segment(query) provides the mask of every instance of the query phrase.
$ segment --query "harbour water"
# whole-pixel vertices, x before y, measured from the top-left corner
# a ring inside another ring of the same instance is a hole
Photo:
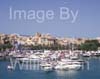
[[[42,70],[19,70],[18,68],[14,70],[9,70],[7,69],[7,65],[10,63],[6,61],[0,61],[0,79],[100,79],[100,58],[96,57],[94,58],[85,58],[86,62],[87,60],[89,64],[89,68],[85,67],[84,69],[76,71],[77,70],[73,70],[65,71],[57,70],[50,72],[46,72]]]

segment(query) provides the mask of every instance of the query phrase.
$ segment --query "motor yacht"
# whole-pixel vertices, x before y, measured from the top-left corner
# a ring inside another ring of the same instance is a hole
[[[55,67],[55,69],[60,70],[79,70],[82,66],[81,62],[76,61],[68,59],[64,59],[66,60],[62,59],[64,60],[58,61],[58,63]]]

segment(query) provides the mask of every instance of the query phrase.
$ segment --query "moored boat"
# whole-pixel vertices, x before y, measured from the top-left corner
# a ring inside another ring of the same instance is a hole
[[[40,64],[40,65],[44,71],[53,71],[53,69],[54,69],[52,64],[50,63],[44,63]]]
[[[8,64],[7,69],[12,70],[14,69],[14,67],[10,65],[9,66]]]
[[[57,65],[56,64],[55,69],[60,70],[79,70],[82,66],[81,62],[77,61],[69,60],[65,60],[67,61],[59,61]]]

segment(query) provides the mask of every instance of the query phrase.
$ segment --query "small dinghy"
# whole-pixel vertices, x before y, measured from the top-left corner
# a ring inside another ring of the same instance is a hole
[[[10,65],[9,66],[8,64],[7,69],[12,70],[14,69],[14,67]]]

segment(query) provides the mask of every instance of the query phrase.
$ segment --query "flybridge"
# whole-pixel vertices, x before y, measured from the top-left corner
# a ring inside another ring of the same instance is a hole
[[[60,20],[64,21],[68,23],[68,22],[73,23],[77,20],[79,11],[77,10],[74,11],[70,9],[67,7],[61,7],[58,9],[56,10],[60,10],[56,12],[53,10],[28,10],[28,11],[21,9],[15,9],[11,7],[9,9],[9,19],[12,20],[29,20],[36,21],[38,23],[42,23],[47,20],[50,21],[55,19],[53,18],[57,18],[56,17]],[[58,12],[60,13],[57,13]]]

